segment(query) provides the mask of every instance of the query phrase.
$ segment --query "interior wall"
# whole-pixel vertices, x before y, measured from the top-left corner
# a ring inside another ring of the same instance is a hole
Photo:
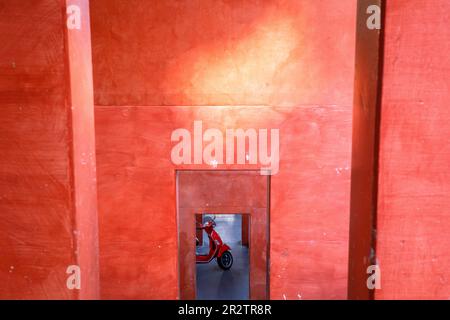
[[[450,208],[450,151],[449,147],[450,123],[449,105],[450,101],[449,79],[450,63],[448,56],[450,40],[450,30],[448,26],[448,13],[450,9],[450,2],[443,0],[428,1],[422,0],[415,1],[400,0],[386,2],[385,52],[381,120],[378,217],[377,256],[381,271],[381,289],[375,292],[376,299],[448,299],[450,290],[450,261],[449,254],[450,238],[447,233],[450,228],[449,212]]]
[[[0,179],[0,299],[78,299],[99,297],[96,215],[95,151],[93,123],[93,99],[85,99],[93,92],[90,52],[86,48],[89,43],[89,9],[87,0],[69,1],[83,8],[82,30],[78,36],[66,31],[66,2],[46,0],[0,1],[0,72],[2,76],[0,80],[0,150],[1,154]],[[65,272],[70,265],[79,266],[82,274],[80,290],[69,290],[66,284],[69,275]],[[83,152],[94,154],[89,160],[83,156]],[[83,161],[84,169],[77,161]],[[73,80],[86,80],[81,83]],[[82,139],[83,146],[78,148]]]
[[[96,105],[110,106],[177,105],[267,105],[286,106],[309,105],[351,105],[353,88],[355,11],[357,0],[251,0],[235,1],[231,0],[205,1],[201,0],[163,1],[123,0],[91,0],[95,96]]]
[[[205,128],[216,128],[224,132],[226,128],[280,128],[280,172],[271,179],[271,206],[270,297],[280,299],[284,297],[299,298],[346,298],[348,234],[349,190],[350,176],[349,165],[351,130],[351,108],[315,107],[302,108],[262,107],[163,107],[96,107],[96,115],[100,232],[100,257],[102,292],[103,298],[176,298],[178,291],[175,169],[215,169],[209,164],[176,166],[171,163],[170,154],[173,144],[170,140],[171,132],[178,128],[191,128],[193,119],[202,119]],[[216,169],[253,169],[245,165],[220,166]]]
[[[243,1],[166,1],[149,4],[145,1],[92,0],[91,4],[96,120],[100,237],[100,257],[102,298],[173,299],[178,297],[175,169],[215,169],[208,165],[174,166],[170,159],[172,131],[178,128],[192,129],[193,120],[202,120],[204,128],[217,128],[223,132],[228,128],[280,128],[280,172],[271,179],[271,199],[270,298],[275,299],[346,299],[347,281],[351,132],[356,1],[312,1],[301,0]],[[216,169],[258,169],[255,165],[219,165]]]

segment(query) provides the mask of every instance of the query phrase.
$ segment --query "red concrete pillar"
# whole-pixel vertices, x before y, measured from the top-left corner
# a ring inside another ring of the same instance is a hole
[[[243,247],[244,246],[248,247],[249,245],[249,223],[250,215],[248,214],[242,214],[241,236],[242,237],[241,242]]]
[[[450,2],[446,0],[413,0],[386,1],[385,50],[380,131],[378,211],[377,222],[377,257],[381,273],[381,289],[375,291],[375,299],[448,299],[450,290],[450,261],[449,257],[450,233],[450,150],[449,146],[450,128],[450,80],[449,76],[450,66],[449,52],[450,32],[448,17]]]

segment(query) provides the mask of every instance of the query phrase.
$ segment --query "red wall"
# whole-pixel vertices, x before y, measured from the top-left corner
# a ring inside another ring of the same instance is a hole
[[[171,0],[150,2],[142,0],[91,0],[95,96],[96,104],[105,106],[122,105],[130,106],[147,105],[263,105],[293,106],[300,105],[351,105],[353,88],[354,42],[356,0],[245,0],[241,1],[229,0],[206,1],[200,0]]]
[[[274,299],[346,298],[349,207],[349,180],[356,1],[281,1],[160,1],[156,2],[95,0],[91,4],[96,120],[99,203],[101,284],[102,298],[175,299],[178,292],[175,169],[211,169],[210,166],[174,166],[170,159],[172,129],[191,128],[194,120],[202,120],[205,128],[280,128],[280,172],[271,179],[270,297]],[[252,169],[256,166],[222,166],[217,168]]]
[[[450,30],[448,26],[448,13],[450,9],[450,2],[446,0],[418,1],[397,0],[387,2],[385,40],[385,53],[381,120],[377,255],[381,270],[382,289],[375,293],[376,299],[448,299],[450,290],[449,230],[450,226],[449,212],[450,208],[450,151],[449,147],[450,127],[450,106],[449,81],[450,61],[448,57],[450,38]]]
[[[170,160],[170,133],[178,127],[190,128],[194,120],[203,120],[205,128],[280,128],[280,172],[272,178],[270,216],[270,297],[274,299],[346,298],[351,112],[353,92],[354,41],[356,1],[320,0],[222,1],[147,1],[91,0],[96,113],[100,222],[101,289],[103,298],[176,298],[178,293],[175,169],[200,169],[196,166],[174,166]],[[97,252],[95,163],[92,109],[93,104],[87,0],[72,0],[83,9],[82,33],[65,32],[65,1],[49,0],[4,1],[0,5],[0,89],[1,93],[0,146],[2,164],[0,168],[0,298],[70,299],[99,297]],[[377,258],[381,268],[382,289],[375,292],[375,298],[449,298],[448,228],[449,188],[448,111],[448,46],[450,34],[447,24],[448,0],[387,1],[378,190]],[[81,292],[66,289],[66,267],[78,263],[85,272]],[[230,165],[217,169],[252,169],[256,166]]]
[[[271,179],[271,225],[270,280],[271,298],[298,298],[298,293],[304,298],[346,298],[347,268],[350,130],[351,107],[332,107],[284,108],[280,107],[97,107],[96,114],[99,197],[102,298],[175,298],[177,294],[177,249],[175,169],[211,169],[210,165],[174,167],[170,159],[171,142],[170,137],[172,130],[179,128],[191,128],[193,119],[202,119],[205,128],[218,128],[224,132],[225,128],[280,128],[280,172]],[[243,169],[249,166],[235,165],[226,168]]]
[[[0,299],[78,299],[99,297],[98,260],[96,248],[98,244],[95,188],[95,152],[93,122],[92,76],[90,54],[86,49],[89,42],[89,16],[87,0],[69,1],[79,5],[83,10],[82,31],[77,35],[66,33],[65,1],[42,0],[38,1],[25,0],[21,1],[1,1],[0,6],[0,89],[1,116],[0,121],[0,253]],[[67,277],[66,270],[69,265],[78,265],[81,269],[81,290],[69,290],[66,285]],[[87,158],[89,151],[93,156]]]
[[[190,127],[193,120],[203,120],[206,126],[221,128],[281,128],[281,171],[272,179],[271,218],[271,298],[344,298],[346,290],[346,276],[351,98],[352,92],[354,13],[355,2],[327,1],[261,1],[166,1],[151,5],[147,2],[92,1],[93,53],[97,108],[98,166],[101,241],[100,248],[102,298],[177,298],[177,257],[175,211],[175,168],[170,161],[170,132],[179,127]],[[2,227],[1,238],[1,298],[95,298],[99,295],[96,255],[94,138],[92,134],[92,91],[90,87],[89,40],[87,0],[72,1],[82,7],[82,33],[65,32],[65,2],[44,0],[37,3],[33,1],[9,2],[1,5],[0,38],[5,45],[0,49],[1,70],[7,77],[0,81],[2,110],[0,143],[2,162],[0,178]],[[80,264],[83,272],[82,291],[67,291],[65,269],[72,264]],[[196,107],[196,105],[233,104],[229,107]],[[340,43],[331,36],[340,29]],[[175,104],[193,107],[163,106]],[[119,105],[142,105],[133,108]],[[229,166],[242,169],[250,166]]]

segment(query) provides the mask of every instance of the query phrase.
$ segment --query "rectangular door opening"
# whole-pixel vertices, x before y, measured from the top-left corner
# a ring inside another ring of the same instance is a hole
[[[196,298],[199,300],[248,300],[250,295],[249,280],[250,263],[249,254],[249,242],[250,214],[206,214],[196,214],[196,286]]]

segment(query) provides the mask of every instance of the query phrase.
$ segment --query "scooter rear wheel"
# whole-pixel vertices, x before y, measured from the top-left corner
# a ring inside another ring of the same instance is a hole
[[[217,260],[216,258],[218,264],[221,269],[226,270],[230,269],[233,263],[233,257],[230,251],[226,251],[220,256],[222,257],[217,257]]]

